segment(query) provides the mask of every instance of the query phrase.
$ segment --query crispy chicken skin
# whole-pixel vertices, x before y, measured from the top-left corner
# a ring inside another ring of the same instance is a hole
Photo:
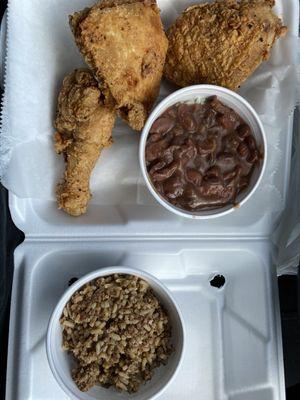
[[[194,84],[206,83],[220,85],[235,90],[246,80],[263,61],[268,59],[275,40],[286,33],[287,28],[282,25],[282,21],[273,13],[272,8],[275,4],[274,0],[220,0],[213,3],[205,3],[194,5],[186,9],[183,13],[169,29],[167,33],[169,44],[164,73],[169,80],[182,87]]]
[[[66,76],[64,80],[58,99],[57,115],[54,124],[56,129],[55,138],[55,148],[58,153],[63,153],[66,161],[66,168],[64,176],[64,182],[58,185],[57,190],[57,197],[59,208],[74,216],[78,216],[86,212],[88,202],[91,197],[89,185],[90,177],[91,173],[100,154],[102,149],[111,145],[112,141],[112,131],[116,116],[114,109],[104,105],[102,91],[98,88],[98,84],[89,70],[79,69]]]
[[[86,62],[99,82],[107,103],[115,106],[120,116],[127,121],[134,130],[141,130],[150,111],[158,95],[168,43],[161,21],[159,10],[155,1],[145,0],[104,0],[92,7],[70,16],[70,25],[77,44]]]

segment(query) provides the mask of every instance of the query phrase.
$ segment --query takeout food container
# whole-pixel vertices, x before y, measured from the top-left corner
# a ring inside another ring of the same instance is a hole
[[[185,332],[184,356],[179,372],[158,400],[206,399],[211,400],[247,398],[281,400],[285,398],[284,375],[277,279],[270,235],[278,224],[278,215],[284,207],[289,183],[293,127],[292,99],[291,90],[294,86],[291,60],[294,56],[295,39],[299,29],[299,1],[276,0],[276,13],[282,15],[291,35],[278,43],[271,58],[241,90],[264,118],[268,139],[269,155],[266,176],[255,195],[247,205],[223,218],[216,218],[208,223],[178,217],[157,206],[139,176],[139,166],[137,160],[138,137],[124,123],[118,122],[114,130],[115,144],[103,154],[94,175],[98,180],[93,183],[94,197],[88,213],[84,217],[74,219],[57,210],[52,184],[45,185],[44,177],[57,180],[59,166],[53,153],[52,124],[54,95],[57,91],[58,79],[83,62],[67,27],[66,15],[88,5],[82,0],[71,2],[53,0],[51,8],[48,2],[11,0],[7,19],[9,31],[6,53],[5,105],[10,118],[7,125],[11,130],[8,141],[16,144],[9,173],[19,179],[9,181],[9,204],[13,221],[25,234],[25,242],[14,252],[14,275],[10,319],[6,398],[14,400],[70,399],[53,377],[47,360],[44,339],[51,312],[66,289],[68,280],[88,274],[96,264],[98,268],[110,265],[130,265],[147,271],[161,279],[177,300],[184,318]],[[158,0],[165,26],[169,26],[184,8],[192,4],[191,0],[176,2]],[[227,282],[222,289],[210,286],[213,276],[222,274]],[[161,100],[174,89],[164,80],[160,92]],[[30,60],[23,57],[19,54],[31,54]],[[42,34],[46,28],[49,35]]]
[[[182,217],[197,219],[206,219],[219,217],[231,213],[245,204],[253,195],[260,183],[267,163],[267,148],[266,137],[263,126],[258,115],[251,105],[242,97],[233,91],[222,87],[211,85],[195,85],[176,91],[167,97],[154,109],[146,123],[142,133],[139,149],[139,157],[140,165],[143,176],[148,188],[156,200],[164,207],[168,210]],[[239,115],[243,118],[245,122],[249,125],[256,140],[258,147],[263,155],[263,159],[252,174],[249,186],[238,195],[236,205],[230,204],[221,208],[191,212],[177,207],[171,204],[158,193],[152,183],[146,168],[145,150],[149,132],[155,120],[170,107],[178,102],[195,103],[202,103],[206,98],[216,95],[220,101],[234,110]]]
[[[82,400],[115,400],[136,399],[140,400],[153,399],[163,392],[173,379],[180,366],[182,359],[184,347],[184,326],[180,311],[173,297],[166,287],[157,279],[151,275],[143,271],[136,269],[124,267],[107,267],[95,271],[83,277],[74,283],[63,295],[57,304],[49,321],[46,344],[47,355],[51,370],[58,383],[68,396]],[[87,283],[97,278],[113,274],[122,274],[135,275],[147,281],[162,304],[168,313],[172,330],[171,335],[171,340],[174,350],[170,356],[166,365],[154,370],[154,374],[151,380],[140,387],[138,392],[133,394],[121,393],[113,389],[105,389],[100,386],[96,386],[87,392],[81,392],[77,387],[71,376],[71,372],[74,365],[74,361],[68,353],[62,349],[62,333],[59,320],[65,306],[75,292]]]

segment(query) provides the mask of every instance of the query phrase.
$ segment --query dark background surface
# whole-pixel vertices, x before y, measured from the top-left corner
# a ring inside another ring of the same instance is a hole
[[[0,347],[0,399],[5,399],[5,387],[6,365],[9,314],[11,290],[13,271],[13,254],[14,250],[24,239],[24,235],[13,225],[8,208],[8,197],[7,192],[0,183]],[[281,310],[283,341],[285,372],[287,400],[296,399],[300,400],[300,325],[299,318],[300,310],[298,309],[299,297],[299,277],[295,276],[284,276],[279,278],[279,287]],[[0,0],[0,21],[6,7],[7,0]]]

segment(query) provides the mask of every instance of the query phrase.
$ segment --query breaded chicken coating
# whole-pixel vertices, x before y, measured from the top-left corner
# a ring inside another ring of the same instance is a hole
[[[88,203],[91,197],[89,185],[91,173],[100,155],[102,149],[111,145],[112,141],[112,131],[114,124],[116,115],[115,110],[103,104],[103,95],[98,86],[98,84],[89,70],[78,69],[68,75],[64,80],[58,99],[57,115],[54,124],[56,129],[55,138],[55,148],[58,153],[63,153],[65,158],[66,166],[63,183],[59,184],[57,188],[57,197],[59,208],[74,216],[78,216],[86,212]]]
[[[283,26],[281,19],[273,13],[272,8],[275,4],[274,0],[221,0],[211,3],[202,3],[188,7],[170,28],[167,33],[169,44],[164,74],[169,80],[182,87],[197,84],[213,84],[223,86],[235,91],[246,80],[263,61],[268,59],[273,45],[277,38],[284,35],[288,29]]]
[[[159,10],[155,1],[145,0],[104,0],[92,7],[76,13],[70,17],[70,25],[78,47],[91,70],[98,81],[106,98],[106,102],[115,106],[120,116],[127,121],[134,130],[141,130],[150,111],[158,95],[168,43],[161,21]]]

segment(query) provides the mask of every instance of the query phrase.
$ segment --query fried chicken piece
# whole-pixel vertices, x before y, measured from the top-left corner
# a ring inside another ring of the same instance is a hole
[[[284,35],[288,29],[283,25],[281,20],[273,13],[272,8],[275,4],[274,0],[225,0],[195,5],[187,8],[183,13],[169,29],[167,33],[169,44],[164,73],[169,80],[182,87],[195,84],[215,84],[235,90],[246,80],[263,61],[268,59],[272,46],[277,38]]]
[[[55,134],[55,148],[58,153],[63,153],[66,161],[66,168],[64,178],[64,182],[58,185],[57,190],[57,197],[59,208],[74,216],[78,216],[86,212],[87,205],[91,197],[89,186],[90,176],[102,149],[112,144],[112,131],[116,116],[115,110],[103,104],[103,96],[97,82],[89,70],[79,69],[69,74],[64,80],[58,99],[58,106],[56,119],[54,124],[57,131]]]
[[[114,105],[118,110],[119,115],[128,122],[131,127],[136,130],[141,130],[150,111],[158,95],[168,43],[161,21],[159,10],[155,1],[143,0],[104,0],[90,8],[89,8],[70,16],[70,25],[77,44],[86,62],[99,82],[106,99],[106,103]]]

